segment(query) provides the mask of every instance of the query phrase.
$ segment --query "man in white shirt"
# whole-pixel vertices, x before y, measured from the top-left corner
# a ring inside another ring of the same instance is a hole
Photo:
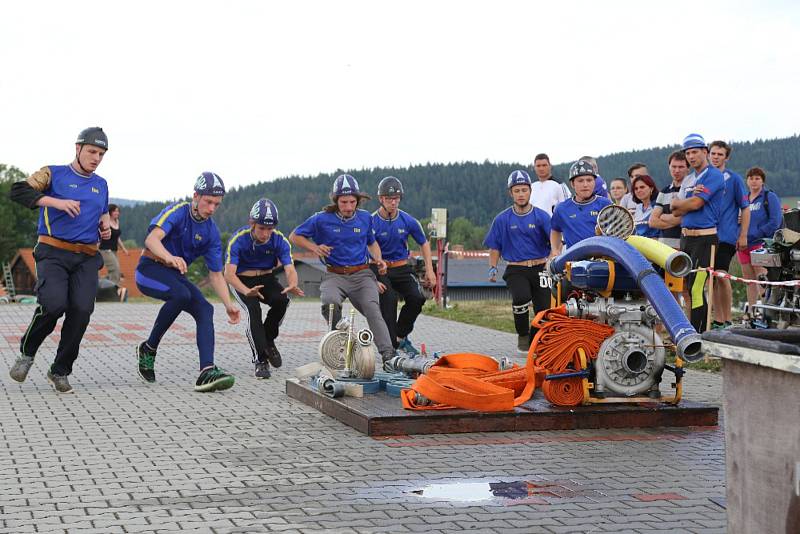
[[[533,181],[530,202],[535,206],[545,211],[548,215],[552,215],[555,206],[572,196],[566,184],[557,182],[552,176],[552,167],[548,155],[543,152],[535,156],[533,167],[538,180]]]

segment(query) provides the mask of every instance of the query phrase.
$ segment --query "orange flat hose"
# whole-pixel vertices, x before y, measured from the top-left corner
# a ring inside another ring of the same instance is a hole
[[[614,332],[614,328],[587,320],[568,318],[565,305],[540,312],[533,318],[532,325],[539,329],[529,349],[525,368],[516,366],[506,370],[500,370],[495,359],[485,355],[472,353],[449,354],[442,357],[408,389],[401,391],[402,404],[406,409],[425,410],[459,408],[491,412],[512,410],[530,399],[537,385],[542,385],[546,396],[553,404],[568,406],[580,404],[583,397],[582,383],[580,377],[544,381],[544,375],[583,369],[577,349],[583,349],[588,358],[595,358],[604,339]],[[432,402],[428,405],[421,405],[416,402],[417,393]]]

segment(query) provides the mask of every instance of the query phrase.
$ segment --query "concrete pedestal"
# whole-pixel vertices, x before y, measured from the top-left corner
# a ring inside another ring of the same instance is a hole
[[[724,343],[703,341],[707,354],[724,358],[723,382],[726,452],[726,481],[728,529],[729,534],[774,533],[800,533],[800,356],[739,347],[735,338],[728,338]]]

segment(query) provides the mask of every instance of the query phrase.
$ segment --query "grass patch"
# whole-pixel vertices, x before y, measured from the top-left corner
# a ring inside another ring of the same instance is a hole
[[[441,309],[432,301],[428,301],[421,312],[427,315],[492,329],[510,333],[516,333],[512,316],[511,301],[464,301],[453,303],[449,309]]]

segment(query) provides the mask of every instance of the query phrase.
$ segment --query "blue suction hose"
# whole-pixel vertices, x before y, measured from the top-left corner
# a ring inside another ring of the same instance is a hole
[[[549,266],[551,274],[556,275],[563,272],[567,262],[602,256],[612,259],[627,270],[636,280],[637,284],[667,329],[676,346],[678,355],[686,361],[693,362],[703,358],[701,336],[695,330],[653,266],[642,254],[629,244],[618,238],[604,236],[587,238],[570,247],[568,251],[553,259]]]

